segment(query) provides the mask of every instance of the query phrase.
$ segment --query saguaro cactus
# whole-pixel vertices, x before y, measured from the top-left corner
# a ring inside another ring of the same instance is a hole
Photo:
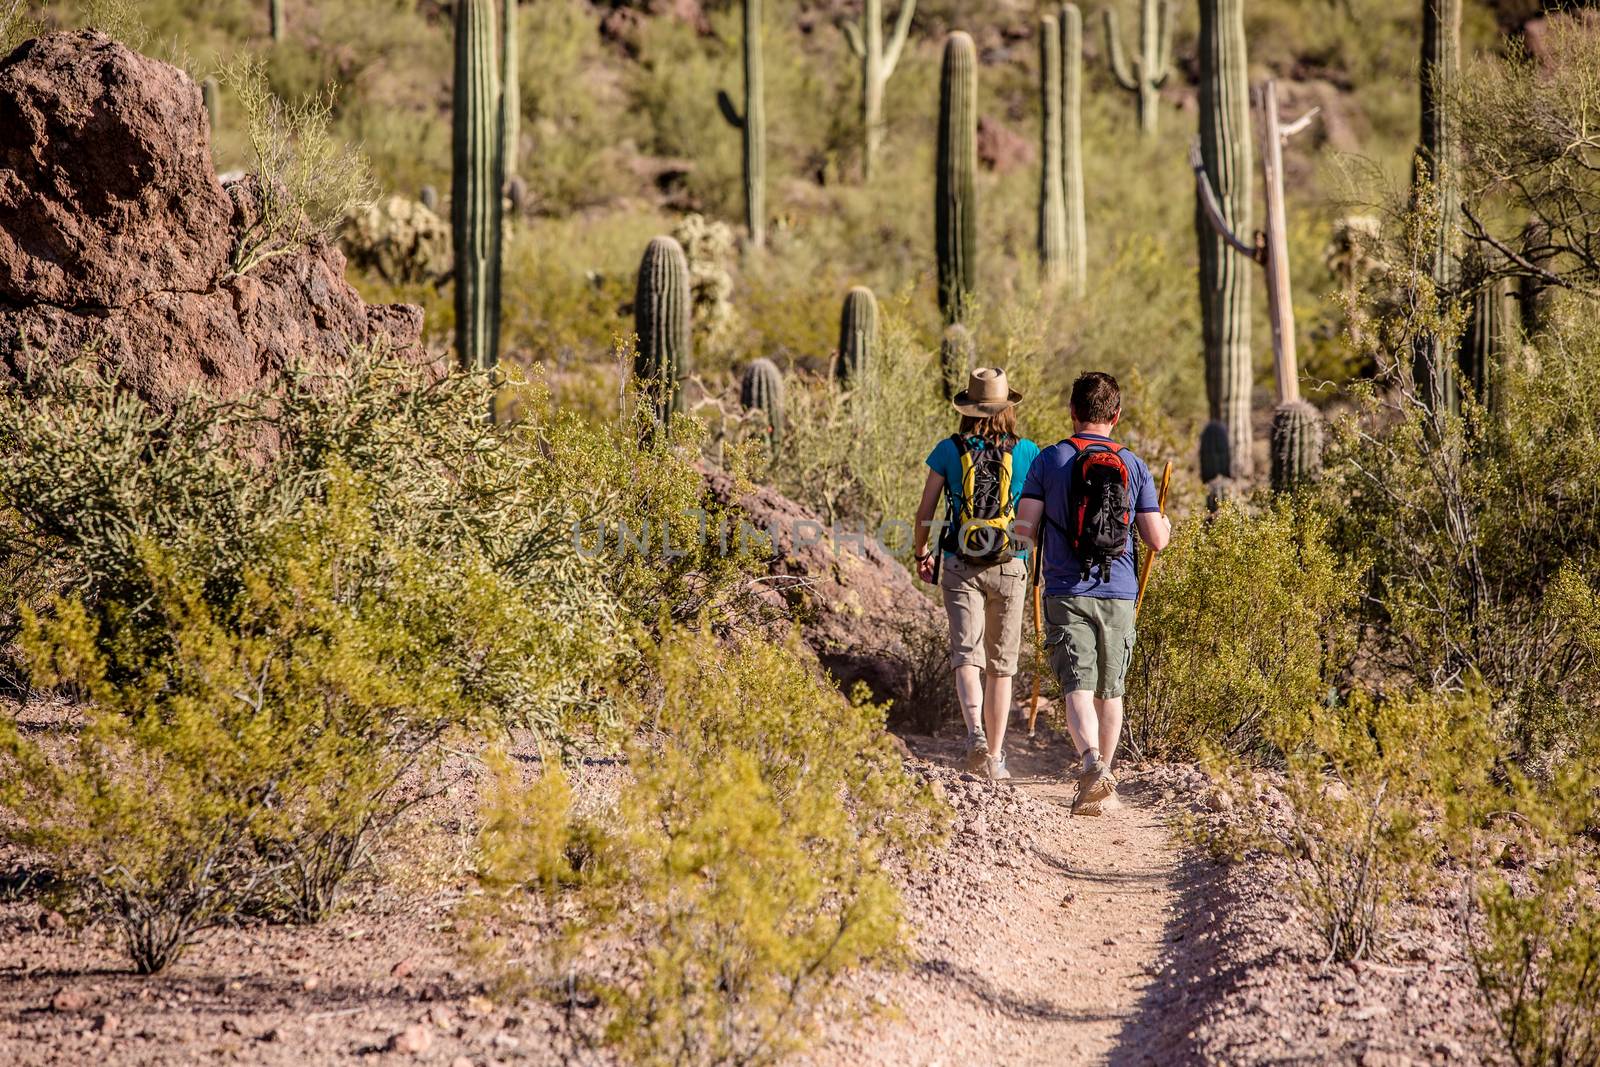
[[[286,27],[283,0],[269,0],[269,12],[270,32],[273,41],[281,43],[284,39],[286,32]]]
[[[1322,445],[1322,424],[1320,413],[1310,404],[1299,400],[1282,404],[1275,409],[1270,431],[1272,488],[1278,492],[1288,492],[1313,480],[1320,469]]]
[[[658,236],[650,241],[641,260],[635,296],[635,317],[638,340],[634,369],[636,378],[645,383],[658,423],[664,423],[671,412],[681,410],[681,383],[692,368],[691,291],[687,260],[681,245],[672,237]]]
[[[1123,48],[1117,11],[1113,5],[1104,10],[1104,24],[1110,67],[1116,81],[1123,89],[1137,95],[1139,125],[1144,134],[1153,135],[1157,129],[1159,110],[1159,92],[1169,75],[1172,50],[1172,30],[1173,16],[1171,0],[1143,0],[1141,10],[1140,53],[1131,63]]]
[[[454,69],[452,214],[454,240],[456,325],[458,357],[466,369],[487,369],[497,363],[500,319],[501,185],[499,98],[494,41],[495,15],[492,0],[458,0],[455,15],[455,65]]]
[[[936,241],[939,305],[947,325],[965,320],[976,288],[976,193],[977,57],[972,37],[958,30],[947,37],[943,53],[935,187]]]
[[[961,322],[948,326],[941,339],[940,358],[943,392],[945,400],[951,400],[967,384],[969,375],[975,362],[976,344],[971,332]]]
[[[741,378],[740,389],[740,405],[747,411],[762,411],[767,423],[769,444],[774,455],[780,449],[783,436],[785,415],[785,401],[784,384],[781,372],[774,362],[764,357],[753,360],[746,368]]]
[[[1500,411],[1503,399],[1502,380],[1510,354],[1518,343],[1521,331],[1519,302],[1511,278],[1494,272],[1492,260],[1474,258],[1473,272],[1476,276],[1469,321],[1461,342],[1460,365],[1463,377],[1468,381],[1477,400],[1492,411]]]
[[[765,245],[765,124],[761,29],[761,0],[743,0],[743,49],[744,111],[741,115],[726,92],[719,91],[717,97],[719,108],[728,123],[741,131],[743,146],[743,175],[746,210],[746,224],[751,246],[759,249]]]
[[[882,16],[882,0],[864,0],[860,26],[848,22],[841,25],[849,46],[862,63],[863,172],[865,178],[870,180],[883,139],[884,125],[882,110],[885,87],[892,76],[904,46],[915,10],[916,0],[903,0],[887,44],[883,39]]]
[[[208,76],[201,83],[203,105],[207,114],[213,137],[215,136],[220,123],[220,108],[219,85],[215,77]]]
[[[1051,286],[1058,284],[1066,273],[1066,229],[1061,107],[1062,98],[1061,44],[1056,17],[1044,14],[1039,21],[1039,35],[1041,118],[1041,158],[1037,246],[1042,281]]]
[[[1081,14],[1076,4],[1066,3],[1061,6],[1059,19],[1062,65],[1062,103],[1061,110],[1066,263],[1066,282],[1073,298],[1083,298],[1087,285],[1087,248],[1081,114],[1083,91],[1083,35]]]
[[[501,112],[503,165],[507,181],[518,174],[521,106],[519,72],[519,60],[518,7],[517,0],[503,0],[501,24]]]
[[[419,191],[419,202],[430,211],[437,213],[439,205],[437,189],[431,185],[423,185]]]
[[[1252,199],[1246,47],[1243,23],[1243,0],[1200,0],[1199,148],[1203,175],[1213,192],[1222,223],[1235,234],[1250,232]],[[1230,476],[1247,478],[1252,470],[1250,308],[1249,261],[1236,254],[1227,237],[1215,228],[1202,197],[1197,196],[1196,225],[1200,257],[1199,285],[1210,417],[1228,427]]]
[[[838,352],[834,368],[836,380],[846,389],[858,388],[866,384],[872,371],[874,354],[878,336],[878,307],[874,294],[869,288],[858,286],[848,291],[841,312]]]
[[[1458,263],[1459,195],[1457,171],[1459,156],[1458,137],[1448,103],[1459,75],[1461,0],[1422,0],[1423,27],[1420,77],[1421,141],[1414,161],[1416,183],[1430,182],[1437,219],[1437,232],[1430,256],[1429,270],[1435,288],[1442,298],[1453,295],[1459,279]],[[1459,410],[1459,384],[1451,360],[1446,358],[1443,339],[1427,331],[1414,342],[1413,373],[1422,400],[1431,407]]]

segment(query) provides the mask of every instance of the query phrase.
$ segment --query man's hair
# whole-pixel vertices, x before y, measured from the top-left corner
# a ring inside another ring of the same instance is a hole
[[[1071,407],[1074,417],[1085,423],[1105,423],[1113,420],[1122,406],[1120,388],[1115,378],[1108,373],[1095,371],[1082,373],[1074,383],[1071,395]]]
[[[962,415],[959,426],[959,432],[964,435],[978,437],[997,446],[1014,443],[1018,438],[1015,406],[1010,406],[993,416],[982,416]]]

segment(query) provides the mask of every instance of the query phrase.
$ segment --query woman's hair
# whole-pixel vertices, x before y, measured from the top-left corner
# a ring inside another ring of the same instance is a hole
[[[963,435],[978,437],[992,444],[1014,443],[1018,439],[1016,410],[1014,404],[992,416],[975,416],[962,414],[958,431]]]

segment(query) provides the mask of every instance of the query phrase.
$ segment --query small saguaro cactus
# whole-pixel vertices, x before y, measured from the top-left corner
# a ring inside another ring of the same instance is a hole
[[[497,364],[500,315],[501,223],[502,219],[499,96],[494,48],[495,14],[492,0],[458,0],[455,15],[455,52],[453,114],[452,222],[454,239],[456,329],[458,357],[464,369],[489,369]]]
[[[503,0],[501,18],[501,112],[503,167],[508,181],[518,175],[521,106],[519,70],[518,0]]]
[[[884,133],[883,100],[886,84],[892,76],[904,46],[915,10],[916,0],[903,0],[888,41],[884,42],[882,20],[882,0],[864,0],[860,27],[848,21],[841,26],[848,43],[862,65],[863,176],[870,181]]]
[[[839,345],[835,366],[835,379],[846,389],[858,388],[866,384],[873,369],[873,358],[878,336],[878,306],[873,292],[866,287],[856,286],[846,294],[841,313]]]
[[[785,415],[785,397],[783,376],[777,365],[769,359],[762,357],[754,360],[747,366],[741,378],[740,389],[740,403],[745,411],[761,411],[766,421],[768,439],[773,455],[780,449],[783,436]]]
[[[219,85],[215,77],[208,76],[201,83],[203,105],[214,137],[220,123],[220,108]]]
[[[1423,27],[1420,80],[1421,140],[1414,161],[1416,183],[1431,182],[1437,229],[1428,269],[1441,300],[1453,297],[1459,280],[1458,258],[1460,199],[1458,180],[1459,139],[1449,102],[1459,79],[1462,0],[1422,0]],[[1428,407],[1459,410],[1460,391],[1453,361],[1445,356],[1444,339],[1426,331],[1413,343],[1413,373],[1419,395]]]
[[[280,43],[285,39],[286,27],[284,9],[284,0],[269,0],[269,17],[271,38],[275,42]]]
[[[936,161],[936,242],[939,306],[947,325],[965,320],[976,288],[977,232],[976,199],[977,56],[972,38],[966,32],[956,31],[949,34],[944,47],[941,75],[939,127]]]
[[[1460,369],[1478,402],[1491,411],[1501,411],[1503,398],[1502,380],[1511,353],[1517,345],[1520,333],[1520,308],[1511,278],[1493,270],[1493,262],[1486,257],[1474,256],[1472,265],[1474,278],[1470,316],[1460,347]]]
[[[951,400],[966,385],[976,357],[976,343],[970,331],[961,322],[948,326],[941,339],[940,359],[943,394],[946,400]]]
[[[1071,296],[1082,299],[1087,289],[1087,248],[1082,137],[1083,53],[1082,16],[1076,4],[1066,3],[1061,6],[1059,21],[1062,65],[1062,100],[1061,111],[1065,232],[1066,283]]]
[[[1275,410],[1270,430],[1271,462],[1271,484],[1275,492],[1289,492],[1312,481],[1320,471],[1322,446],[1322,420],[1319,412],[1309,403],[1297,400],[1279,405]]]
[[[430,211],[437,213],[439,205],[438,190],[432,185],[423,185],[419,191],[419,202]]]
[[[1044,14],[1039,21],[1039,36],[1041,115],[1041,157],[1037,248],[1042,282],[1054,288],[1066,275],[1066,227],[1061,105],[1062,101],[1061,43],[1056,17]]]
[[[688,262],[680,243],[668,236],[658,236],[650,241],[641,259],[634,304],[638,343],[635,359],[634,376],[645,385],[658,424],[664,423],[672,412],[682,410],[681,383],[692,368],[691,295]]]
[[[1117,11],[1113,5],[1104,10],[1104,24],[1109,62],[1115,80],[1125,90],[1137,95],[1139,126],[1145,135],[1153,135],[1157,129],[1159,109],[1159,92],[1168,77],[1172,54],[1173,16],[1171,0],[1142,0],[1139,55],[1131,62],[1123,48]]]
[[[766,234],[765,201],[765,121],[761,29],[761,0],[743,0],[743,50],[744,110],[742,115],[726,92],[719,90],[717,96],[718,105],[725,120],[742,133],[743,171],[747,230],[751,247],[764,247]]]

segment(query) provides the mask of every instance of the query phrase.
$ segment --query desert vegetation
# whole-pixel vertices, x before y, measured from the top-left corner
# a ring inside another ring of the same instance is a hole
[[[1211,790],[1185,841],[1232,864],[1274,864],[1323,961],[1383,961],[1419,902],[1443,895],[1500,1056],[1521,1066],[1591,1064],[1600,1056],[1600,408],[1593,91],[1600,83],[1600,23],[1470,0],[1002,5],[979,13],[934,0],[675,4],[303,2],[0,3],[0,96],[31,101],[28,79],[91,51],[127,65],[161,58],[200,173],[194,199],[125,191],[129,217],[179,203],[186,236],[143,258],[11,239],[0,258],[0,829],[8,861],[42,874],[14,892],[114,938],[134,971],[167,974],[218,931],[326,924],[431,801],[470,779],[469,853],[447,933],[461,966],[495,999],[564,1005],[570,1042],[624,1062],[732,1064],[784,1061],[862,1003],[855,977],[908,958],[907,878],[947,848],[949,798],[884,729],[941,726],[942,661],[910,623],[892,639],[854,598],[878,594],[915,623],[928,607],[905,569],[797,568],[795,545],[753,534],[759,508],[870,538],[904,561],[927,448],[953,427],[948,401],[974,365],[1002,365],[1025,396],[1023,431],[1044,443],[1066,435],[1075,373],[1109,369],[1124,382],[1124,438],[1153,464],[1175,462],[1176,541],[1159,558],[1129,677],[1127,746],[1137,760],[1204,766]],[[23,232],[43,181],[8,196],[0,228]],[[207,347],[224,320],[249,374]],[[883,663],[850,686],[835,665],[846,653]],[[823,609],[869,621],[818,638]],[[33,246],[83,270],[25,269]],[[622,768],[604,789],[585,784],[595,763]],[[816,604],[825,579],[849,604]]]

